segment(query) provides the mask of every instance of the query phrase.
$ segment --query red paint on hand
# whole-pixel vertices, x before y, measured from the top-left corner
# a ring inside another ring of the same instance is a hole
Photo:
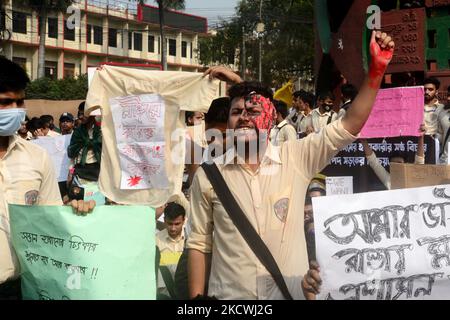
[[[394,53],[394,48],[382,48],[376,39],[376,31],[373,31],[371,40],[370,45],[371,62],[369,70],[369,85],[373,88],[378,89],[381,83],[384,74],[386,70],[388,65],[392,58]]]

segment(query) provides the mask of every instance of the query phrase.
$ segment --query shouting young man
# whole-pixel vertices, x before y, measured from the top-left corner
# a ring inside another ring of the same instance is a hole
[[[315,282],[308,272],[308,283],[303,276],[309,269],[304,229],[304,200],[308,184],[315,174],[321,171],[336,153],[354,140],[369,116],[386,68],[393,55],[394,43],[386,33],[373,32],[371,42],[371,67],[358,95],[344,117],[331,123],[318,133],[310,135],[304,139],[287,142],[275,149],[266,139],[275,118],[275,111],[270,90],[258,83],[238,83],[229,89],[231,106],[227,128],[234,130],[234,147],[244,144],[247,151],[244,156],[239,155],[216,165],[236,201],[277,262],[291,296],[295,299],[309,298],[315,291]],[[190,216],[191,232],[186,244],[189,251],[188,268],[190,297],[213,296],[219,299],[281,299],[285,297],[269,273],[251,249],[230,218],[208,179],[203,168],[199,168],[191,186],[191,209]],[[220,79],[236,77],[223,67],[209,69],[206,74]],[[256,140],[265,141],[257,148],[252,148]],[[318,272],[316,267],[314,275]]]

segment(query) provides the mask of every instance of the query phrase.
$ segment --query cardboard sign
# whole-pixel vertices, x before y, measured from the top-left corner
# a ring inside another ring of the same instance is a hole
[[[417,187],[432,186],[446,184],[450,184],[450,166],[444,165],[424,165],[391,163],[390,173],[391,175],[391,189],[413,188]]]

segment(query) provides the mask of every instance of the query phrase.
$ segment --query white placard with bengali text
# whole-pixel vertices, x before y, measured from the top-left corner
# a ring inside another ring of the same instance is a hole
[[[313,207],[315,223],[316,249],[317,261],[321,267],[320,272],[323,283],[318,299],[394,300],[399,299],[450,299],[450,185],[395,190],[313,198]]]

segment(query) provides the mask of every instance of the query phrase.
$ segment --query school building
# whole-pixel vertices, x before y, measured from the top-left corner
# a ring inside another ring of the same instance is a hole
[[[133,9],[108,5],[114,1],[78,0],[72,6],[77,9],[70,12],[50,12],[47,19],[45,46],[45,74],[51,78],[62,78],[66,76],[75,76],[87,73],[87,68],[110,62],[126,64],[145,64],[156,69],[160,69],[161,47],[159,28],[158,8],[151,6],[140,6],[135,3]],[[17,1],[6,0],[2,9],[2,24],[8,37],[2,41],[2,54],[23,66],[32,80],[37,78],[39,38],[39,28],[38,13],[30,9],[19,5]],[[199,37],[207,36],[207,19],[174,11],[166,10],[165,30],[168,70],[197,72],[201,67],[197,56]],[[78,12],[79,22],[73,27],[74,18]]]

